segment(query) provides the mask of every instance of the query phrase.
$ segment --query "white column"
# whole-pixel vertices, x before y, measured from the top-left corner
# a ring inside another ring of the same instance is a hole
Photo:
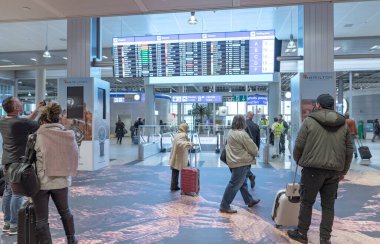
[[[304,72],[334,72],[334,18],[333,3],[323,2],[325,3],[320,3],[304,4],[303,9],[303,33],[299,33],[303,38]]]
[[[67,77],[90,77],[91,75],[91,37],[91,17],[84,17],[82,18],[71,18],[67,20],[67,48],[68,52],[67,69]]]
[[[45,99],[46,87],[46,69],[44,68],[40,68],[36,70],[36,76],[35,95],[35,103],[38,104],[38,102],[39,102]]]
[[[352,106],[353,108],[352,97],[352,84],[353,78],[351,70],[349,73],[349,112],[350,116],[353,116],[352,111],[353,111]]]
[[[273,118],[280,114],[281,102],[281,78],[280,73],[275,73],[273,79],[274,82],[268,84],[268,113],[268,118],[271,125],[273,122]]]
[[[155,125],[155,99],[154,86],[152,85],[145,85],[145,124],[148,125]]]

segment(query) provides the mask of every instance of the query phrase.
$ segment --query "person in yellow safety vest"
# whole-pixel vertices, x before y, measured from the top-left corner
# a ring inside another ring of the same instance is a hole
[[[279,157],[280,153],[280,149],[279,146],[281,137],[283,130],[283,128],[280,123],[278,123],[278,117],[274,118],[274,122],[272,125],[271,129],[274,135],[274,144],[275,152],[272,156],[272,158],[274,158]]]
[[[262,116],[259,122],[260,134],[261,137],[266,137],[268,133],[268,130],[270,125],[269,120],[267,120],[265,115],[262,115]]]

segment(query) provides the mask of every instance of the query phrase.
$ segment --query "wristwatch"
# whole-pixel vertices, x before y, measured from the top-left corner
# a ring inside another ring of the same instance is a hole
[[[98,136],[100,148],[100,157],[103,157],[104,155],[104,143],[106,139],[106,130],[104,126],[100,126],[102,127],[99,127],[98,132]]]

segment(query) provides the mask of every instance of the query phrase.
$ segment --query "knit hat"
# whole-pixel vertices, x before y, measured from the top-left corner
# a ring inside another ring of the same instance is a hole
[[[327,109],[333,110],[334,108],[335,101],[333,97],[329,94],[320,94],[317,99],[317,103],[319,103],[322,108]]]

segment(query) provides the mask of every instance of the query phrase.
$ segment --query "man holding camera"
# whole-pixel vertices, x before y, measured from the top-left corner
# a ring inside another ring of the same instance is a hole
[[[20,157],[24,155],[27,141],[28,135],[35,132],[39,127],[38,123],[34,120],[37,116],[39,108],[45,105],[45,101],[39,103],[37,109],[30,114],[27,118],[20,118],[19,116],[23,110],[23,105],[18,98],[12,96],[3,100],[2,106],[7,115],[5,118],[0,120],[0,130],[3,140],[3,147],[2,164],[5,176],[7,176],[7,170],[12,163],[17,163]],[[17,235],[17,229],[18,211],[21,206],[24,197],[14,194],[13,193],[7,178],[6,181],[3,197],[2,206],[2,210],[4,214],[4,225],[2,231],[6,232],[10,235]]]

